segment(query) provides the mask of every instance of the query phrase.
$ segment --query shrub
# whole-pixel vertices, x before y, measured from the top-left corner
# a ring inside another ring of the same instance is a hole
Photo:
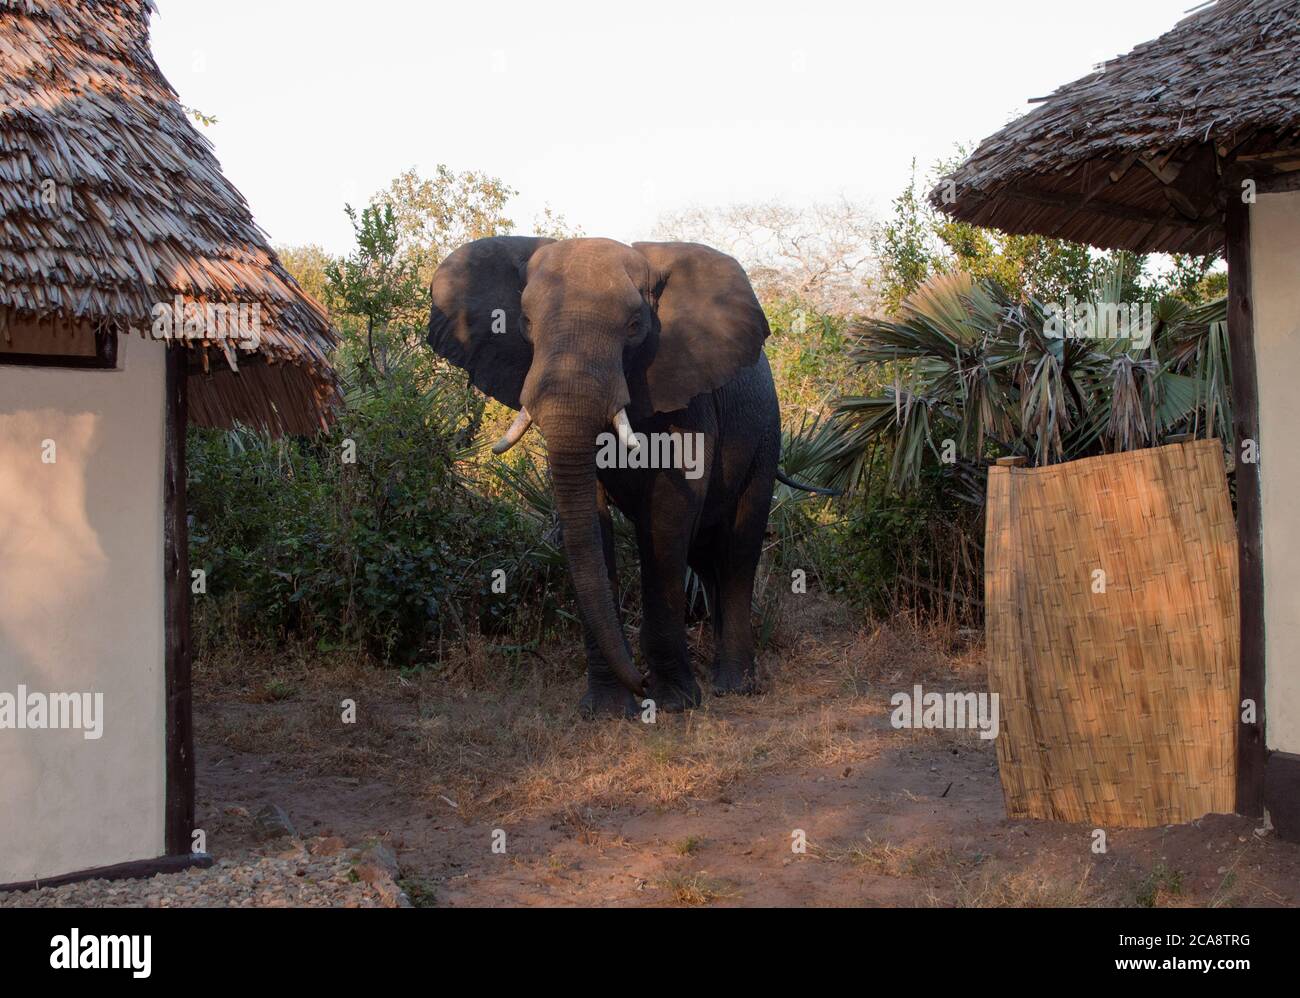
[[[560,607],[552,593],[563,590],[562,565],[541,556],[543,525],[512,503],[484,495],[473,474],[470,427],[476,416],[457,380],[412,349],[388,354],[382,376],[364,365],[353,370],[337,426],[320,438],[272,440],[251,431],[192,430],[190,444],[191,563],[207,571],[207,598],[228,610],[221,620],[241,632],[274,638],[298,634],[326,643],[361,645],[384,661],[410,666],[432,657],[440,641],[464,638],[471,630],[492,633],[553,625]],[[505,593],[491,591],[495,570],[505,572]]]

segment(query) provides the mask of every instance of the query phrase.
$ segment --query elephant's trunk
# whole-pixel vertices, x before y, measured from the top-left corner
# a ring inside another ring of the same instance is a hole
[[[562,528],[564,548],[582,620],[594,636],[604,659],[620,681],[637,697],[644,695],[644,681],[631,656],[617,612],[607,571],[596,503],[596,436],[609,428],[607,411],[592,397],[567,396],[542,401],[536,418],[546,438],[558,517]]]

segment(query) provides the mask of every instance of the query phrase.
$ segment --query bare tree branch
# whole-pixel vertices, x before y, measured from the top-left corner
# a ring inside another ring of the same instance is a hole
[[[864,207],[844,199],[797,207],[778,200],[735,204],[720,208],[695,207],[661,216],[655,230],[656,238],[700,241],[729,253],[745,265],[761,299],[799,296],[827,313],[868,312],[874,303],[875,258],[871,248],[875,221]]]

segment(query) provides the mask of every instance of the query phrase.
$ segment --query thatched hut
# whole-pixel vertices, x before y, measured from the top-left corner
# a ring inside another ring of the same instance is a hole
[[[1300,412],[1300,160],[1300,3],[1295,0],[1221,0],[1194,11],[1168,32],[1036,102],[1039,106],[983,142],[962,166],[931,193],[932,204],[959,220],[1019,233],[1033,233],[1142,252],[1225,253],[1229,270],[1229,316],[1238,456],[1237,483],[1241,602],[1241,697],[1244,705],[1238,735],[1237,809],[1259,815],[1266,805],[1280,833],[1300,839],[1300,517],[1294,497],[1300,489],[1300,453],[1291,442]]]
[[[327,317],[286,272],[153,60],[149,45],[150,0],[0,0],[0,802],[0,884],[27,883],[100,868],[122,875],[189,863],[196,845],[190,719],[188,603],[192,583],[186,553],[185,424],[228,427],[237,423],[278,433],[313,433],[328,422],[338,389],[326,354],[335,340]]]

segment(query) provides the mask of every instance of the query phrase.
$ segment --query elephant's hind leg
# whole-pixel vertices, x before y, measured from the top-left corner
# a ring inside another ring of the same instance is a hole
[[[716,585],[716,604],[713,610],[714,654],[712,682],[715,695],[758,693],[751,612],[755,579],[762,552],[771,501],[772,475],[758,470],[739,499],[731,529],[720,531],[713,544]]]

